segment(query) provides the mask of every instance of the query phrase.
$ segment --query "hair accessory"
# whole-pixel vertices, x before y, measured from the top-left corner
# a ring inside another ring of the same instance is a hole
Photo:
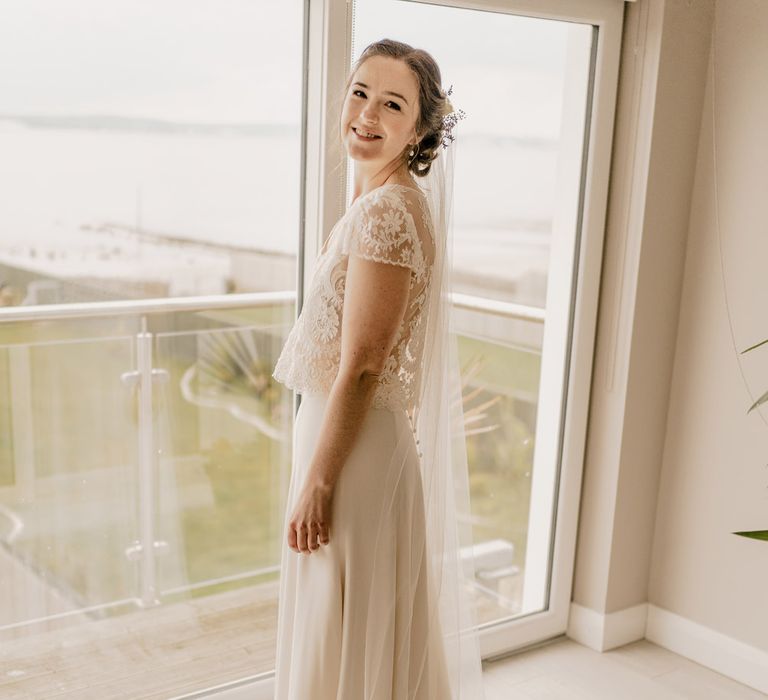
[[[446,115],[442,119],[442,133],[443,131],[442,144],[446,149],[455,138],[452,133],[453,128],[459,120],[465,118],[466,114],[461,108],[457,111],[453,111]],[[445,94],[446,98],[452,94],[453,85],[451,85]]]

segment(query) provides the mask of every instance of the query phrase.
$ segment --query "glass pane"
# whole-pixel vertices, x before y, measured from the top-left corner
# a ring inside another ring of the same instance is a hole
[[[294,285],[299,223],[300,134],[302,81],[302,3],[297,0],[277,4],[266,21],[264,4],[250,1],[184,3],[178,0],[120,3],[91,0],[6,0],[0,7],[0,84],[3,88],[0,122],[0,192],[0,305],[218,294],[286,289]]]
[[[89,697],[169,697],[243,679],[274,668],[274,647],[283,516],[292,460],[293,394],[270,377],[295,313],[294,301],[268,300],[241,309],[213,308],[209,310],[0,324],[0,577],[0,661],[8,673],[0,685],[13,697],[77,696],[85,688]]]
[[[443,88],[453,87],[451,103],[467,114],[454,128],[456,156],[454,223],[455,292],[471,296],[455,299],[454,314],[463,373],[472,512],[462,514],[473,526],[475,564],[475,597],[478,622],[488,625],[546,609],[550,587],[552,524],[557,489],[559,424],[570,330],[545,324],[545,319],[560,318],[573,302],[567,275],[550,274],[553,270],[574,269],[578,223],[566,207],[578,199],[588,87],[592,26],[398,0],[354,0],[353,63],[370,43],[388,36],[428,51],[441,67]],[[349,162],[350,190],[354,163]]]
[[[290,475],[293,410],[289,392],[271,378],[280,338],[261,326],[242,326],[182,333],[163,333],[156,336],[155,355],[164,381],[158,386],[159,490],[159,530],[165,541],[176,541],[178,546],[168,548],[178,556],[161,562],[158,582],[164,596],[197,597],[263,582],[278,582],[282,537],[282,506]]]
[[[3,329],[0,345],[0,413],[5,416],[0,467],[0,572],[3,604],[0,608],[0,627],[14,639],[105,616],[105,608],[117,607],[135,594],[135,566],[125,555],[126,547],[138,536],[135,510],[137,439],[133,400],[120,377],[133,367],[134,348],[132,336],[111,336],[92,340],[78,337],[83,326],[71,322],[68,329],[70,338],[47,342],[33,339],[19,329]]]

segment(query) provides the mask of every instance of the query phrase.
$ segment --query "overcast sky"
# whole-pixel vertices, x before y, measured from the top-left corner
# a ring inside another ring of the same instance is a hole
[[[59,115],[103,114],[197,122],[285,122],[298,124],[300,119],[303,0],[2,0],[0,7],[0,113]],[[444,87],[454,84],[453,103],[474,117],[472,131],[557,137],[568,25],[564,23],[442,7],[403,0],[359,0],[356,4],[355,55],[376,38],[392,37],[429,50],[442,67]],[[588,52],[589,27],[577,26],[575,36],[580,51]]]

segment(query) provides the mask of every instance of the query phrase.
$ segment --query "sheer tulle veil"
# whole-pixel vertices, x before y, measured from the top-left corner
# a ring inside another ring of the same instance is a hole
[[[428,610],[409,610],[409,620],[419,620],[420,624],[395,625],[395,640],[370,627],[366,633],[366,698],[377,698],[375,689],[383,675],[392,672],[384,667],[387,648],[408,649],[422,660],[419,668],[409,668],[409,688],[420,688],[416,696],[437,700],[484,700],[479,642],[471,593],[474,570],[473,558],[461,555],[472,548],[468,475],[457,339],[450,319],[453,257],[452,210],[453,176],[457,139],[448,147],[442,146],[427,175],[417,180],[425,196],[432,221],[436,250],[428,296],[422,370],[410,427],[416,435],[422,481],[424,526],[421,526],[421,503],[414,502],[405,516],[412,525],[411,549],[407,567],[396,557],[398,568],[398,591],[386,590],[386,577],[373,574],[369,605],[389,605],[386,615],[399,616],[407,603],[398,597],[406,594],[409,600],[420,599],[415,590],[427,584],[430,590]],[[413,433],[401,434],[383,477],[383,493],[395,493],[413,445]],[[382,513],[372,547],[373,561],[392,561],[380,551],[392,546],[392,536],[383,524],[392,521]],[[413,697],[394,689],[391,697]],[[382,509],[394,507],[392,502],[382,504]],[[427,630],[431,630],[429,637],[417,638]]]
[[[473,559],[461,552],[471,552],[472,540],[468,471],[460,369],[456,334],[451,315],[451,294],[453,287],[453,195],[455,158],[459,139],[455,138],[448,147],[443,146],[423,182],[435,233],[436,248],[424,349],[424,369],[419,389],[415,427],[422,455],[421,464],[425,506],[427,559],[435,593],[430,618],[439,619],[445,642],[446,661],[451,684],[451,696],[457,700],[483,700],[479,642],[470,586],[475,574]]]

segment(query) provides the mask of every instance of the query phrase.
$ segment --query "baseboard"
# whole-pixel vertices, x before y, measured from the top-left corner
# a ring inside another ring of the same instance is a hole
[[[657,606],[646,603],[608,614],[600,613],[572,602],[566,634],[569,638],[599,652],[606,651],[645,638],[649,641],[763,693],[768,693],[768,651],[751,646]]]
[[[600,613],[572,602],[570,606],[570,613],[566,633],[568,637],[592,649],[602,652],[646,637],[647,603],[641,604],[615,612],[606,614]]]
[[[659,607],[649,604],[646,638],[654,643],[763,693],[768,693],[768,650],[752,646]]]

